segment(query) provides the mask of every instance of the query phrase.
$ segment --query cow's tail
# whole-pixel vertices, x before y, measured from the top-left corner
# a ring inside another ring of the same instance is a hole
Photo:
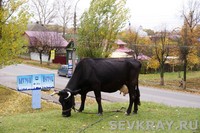
[[[138,76],[137,80],[138,78],[136,89],[136,94],[138,99],[137,102],[138,100],[138,105],[141,105],[140,99],[140,95],[139,84],[138,86],[139,82],[139,74],[138,72]],[[139,73],[142,67],[142,63],[140,61],[139,64]]]
[[[140,91],[138,86],[138,82],[136,88],[136,100],[138,105],[141,105],[140,98]]]

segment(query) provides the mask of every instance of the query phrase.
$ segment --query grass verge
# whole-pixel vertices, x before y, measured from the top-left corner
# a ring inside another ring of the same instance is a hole
[[[31,113],[47,111],[54,109],[61,109],[61,107],[59,105],[47,102],[43,100],[42,99],[41,106],[44,107],[40,110],[36,110],[32,109],[31,104],[32,106],[32,101],[31,96],[28,95],[23,93],[18,92],[2,86],[0,86],[0,117],[3,116],[7,116],[11,115],[11,116],[16,114]]]
[[[19,58],[20,63],[22,63],[35,66],[46,68],[53,69],[57,70],[61,65],[62,64],[56,64],[52,63],[48,64],[47,62],[43,62],[41,65],[39,61],[36,61],[28,59]]]
[[[87,104],[84,112],[90,112],[88,113],[80,113],[72,112],[72,116],[70,118],[66,118],[61,116],[61,109],[58,105],[42,101],[42,109],[36,110],[31,109],[31,100],[30,96],[25,95],[11,90],[0,87],[0,106],[1,110],[0,115],[0,132],[3,133],[44,133],[72,133],[81,132],[96,133],[103,132],[107,133],[111,132],[116,133],[124,132],[151,133],[172,133],[200,133],[200,124],[199,126],[200,119],[200,109],[190,108],[169,107],[164,105],[147,102],[142,102],[142,106],[139,107],[139,113],[136,115],[125,116],[124,113],[125,109],[121,112],[113,112],[111,111],[119,109],[122,107],[128,108],[128,103],[103,103],[104,112],[103,116],[99,116],[96,114],[97,110],[97,104]]]
[[[165,85],[164,86],[160,86],[160,75],[159,73],[153,74],[140,74],[139,81],[140,79],[140,85],[156,87],[157,88],[168,89],[172,90],[176,90],[180,91],[189,92],[193,93],[200,94],[200,71],[191,71],[187,72],[187,88],[188,89],[184,90],[180,87],[179,87],[181,79],[178,72],[170,72],[172,73],[166,72],[164,77],[165,83]],[[183,72],[182,71],[180,74],[181,78],[183,74]]]

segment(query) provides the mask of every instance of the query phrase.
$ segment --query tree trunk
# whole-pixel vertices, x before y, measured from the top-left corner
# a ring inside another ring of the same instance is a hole
[[[48,55],[48,60],[47,65],[50,65],[51,54],[51,50]]]
[[[187,57],[185,57],[184,60],[183,71],[184,69],[183,78],[183,89],[186,89],[186,81],[187,67]]]
[[[63,38],[67,38],[65,36],[66,27],[64,26],[63,26]]]
[[[162,85],[163,87],[164,83],[164,66],[163,63],[160,67],[160,85]]]
[[[42,52],[39,52],[40,64],[42,64]]]

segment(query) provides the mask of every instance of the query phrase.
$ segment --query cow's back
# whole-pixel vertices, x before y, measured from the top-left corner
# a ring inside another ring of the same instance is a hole
[[[137,61],[132,58],[122,58],[118,59],[114,58],[105,58],[107,59],[98,58],[94,59],[90,58],[85,58],[79,62],[72,77],[72,80],[70,80],[70,84],[75,84],[71,86],[71,85],[68,84],[69,87],[75,89],[74,87],[79,88],[77,89],[85,88],[89,88],[93,85],[99,84],[101,88],[101,91],[108,92],[113,92],[118,90],[125,84],[130,81],[130,78],[138,78],[133,76],[137,74],[138,70],[138,69],[141,64]]]
[[[84,64],[87,64],[87,69],[91,69],[89,70],[91,74],[88,78],[93,78],[95,81],[93,82],[96,82],[97,79],[99,83],[100,82],[102,91],[109,92],[113,92],[118,90],[125,84],[130,81],[130,78],[137,78],[137,76],[135,77],[133,76],[138,74],[135,74],[139,70],[137,70],[140,65],[141,64],[137,61],[131,58],[124,58],[118,59],[112,58],[109,58],[105,59],[86,59]],[[134,74],[132,76],[131,73]],[[92,79],[89,80],[93,81]],[[87,73],[88,76],[88,71]]]

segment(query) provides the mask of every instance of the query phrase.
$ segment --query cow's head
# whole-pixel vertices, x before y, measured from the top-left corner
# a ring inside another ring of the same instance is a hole
[[[61,103],[62,107],[62,115],[66,117],[70,117],[71,115],[71,110],[75,105],[74,94],[71,92],[65,89],[63,90],[62,90],[58,92],[52,94],[52,95],[57,94],[61,97],[59,97],[59,102]]]

